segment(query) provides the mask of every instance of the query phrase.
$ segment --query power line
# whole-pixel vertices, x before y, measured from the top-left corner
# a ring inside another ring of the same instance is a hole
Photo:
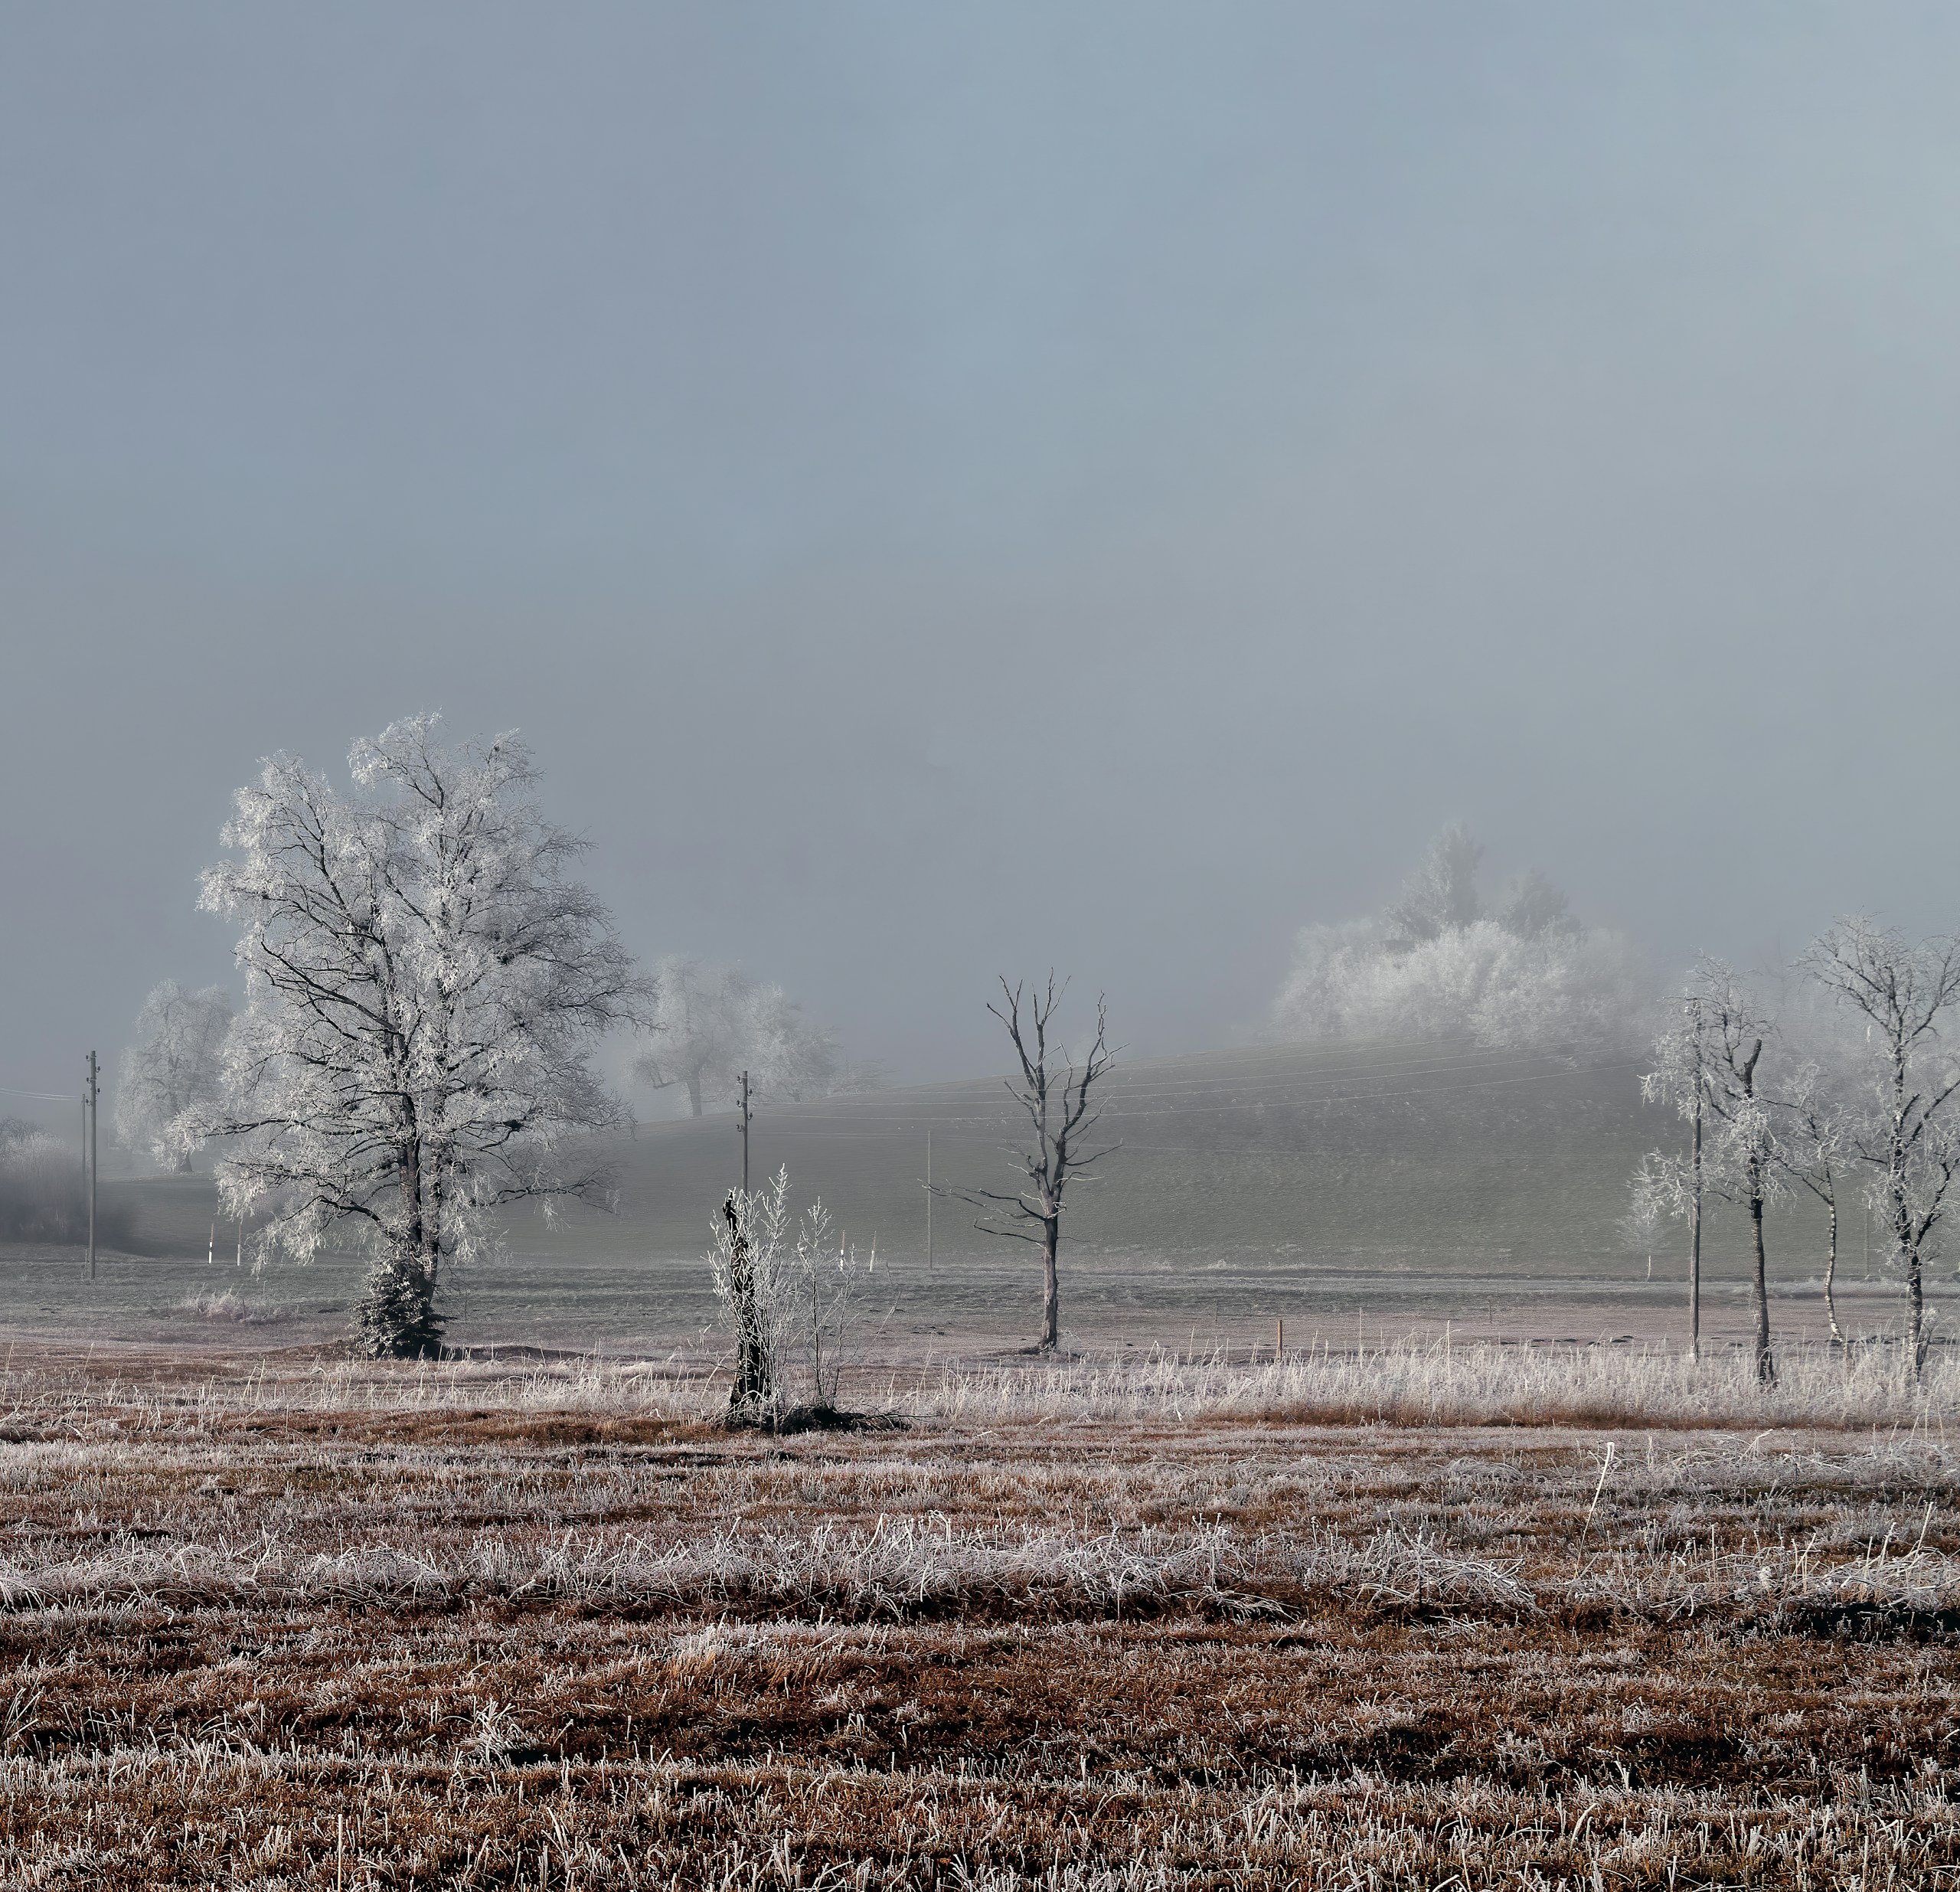
[[[1547,1080],[1557,1077],[1592,1074],[1634,1067],[1644,1060],[1629,1059],[1603,1064],[1452,1084],[1419,1086],[1396,1090],[1334,1096],[1318,1101],[1366,1103],[1410,1096],[1425,1097]],[[874,1142],[910,1142],[926,1122],[895,1117],[884,1120],[894,1127],[878,1129],[834,1126],[819,1119],[776,1120],[776,1129],[808,1139]],[[1014,1128],[1018,1120],[1004,1111],[998,1116],[932,1119],[929,1127],[942,1133],[950,1129],[973,1140],[993,1138]],[[1201,1105],[1184,1109],[1125,1110],[1112,1103],[1106,1108],[1109,1119],[1229,1115],[1243,1107],[1227,1104]],[[1125,1148],[1185,1150],[1195,1154],[1262,1152],[1216,1152],[1198,1146],[1125,1145]],[[1302,1153],[1276,1149],[1263,1152],[1280,1155]]]
[[[1277,1103],[1361,1103],[1410,1096],[1426,1096],[1512,1083],[1549,1081],[1636,1067],[1643,1060],[1628,1059],[1587,1066],[1563,1066],[1502,1077],[1475,1080],[1468,1083],[1408,1086],[1388,1090],[1315,1088],[1313,1080],[1281,1080],[1241,1087],[1222,1101],[1214,1093],[1168,1089],[1104,1093],[1097,1106],[1110,1117],[1236,1113]],[[944,1127],[1018,1120],[1004,1103],[991,1112],[929,1117],[920,1113],[848,1113],[853,1122]],[[1399,1072],[1380,1073],[1384,1081],[1396,1076],[1443,1076],[1522,1060],[1514,1058],[1405,1067]],[[802,1117],[779,1113],[774,1120],[778,1128],[812,1132],[815,1126],[843,1122],[844,1113],[817,1114],[821,1106],[812,1106]],[[1188,1100],[1184,1109],[1138,1110],[1129,1101],[1138,1097],[1151,1101],[1171,1099]],[[1357,1085],[1370,1080],[1357,1073],[1334,1081]]]
[[[1425,1040],[1368,1041],[1331,1051],[1304,1046],[1240,1054],[1189,1054],[1172,1057],[1125,1062],[1114,1067],[1109,1081],[1113,1083],[1138,1079],[1174,1077],[1181,1066],[1200,1065],[1208,1072],[1241,1062],[1266,1064],[1289,1060],[1311,1069],[1338,1060],[1348,1064],[1349,1070],[1334,1069],[1325,1074],[1335,1077],[1375,1070],[1404,1068],[1407,1060],[1383,1057],[1373,1051],[1377,1044],[1393,1051],[1413,1051],[1417,1061],[1475,1048],[1466,1043]],[[822,1106],[850,1109],[872,1109],[896,1097],[926,1099],[933,1094],[995,1089],[1018,1080],[1005,1073],[822,1099]],[[1550,1054],[1508,1052],[1492,1049],[1484,1054],[1492,1059]],[[1227,1082],[1230,1079],[1197,1077],[1192,1082]]]

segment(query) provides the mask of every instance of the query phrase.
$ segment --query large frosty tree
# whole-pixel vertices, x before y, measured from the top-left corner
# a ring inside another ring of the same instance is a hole
[[[201,905],[246,923],[236,956],[247,978],[248,1004],[227,1040],[221,1102],[180,1118],[180,1137],[230,1136],[217,1177],[229,1207],[268,1211],[259,1242],[305,1259],[336,1236],[358,1236],[373,1258],[356,1319],[358,1344],[373,1356],[430,1356],[439,1348],[439,1290],[446,1269],[482,1251],[492,1237],[492,1212],[519,1199],[590,1194],[603,1181],[593,1165],[567,1160],[567,1134],[612,1126],[624,1113],[593,1076],[588,1053],[614,1024],[640,1022],[648,995],[599,903],[571,874],[583,843],[543,819],[528,749],[512,736],[443,748],[433,716],[404,720],[351,750],[350,795],[283,755],[267,762],[258,785],[240,790],[223,838],[232,857],[203,876]]]
[[[136,1021],[136,1038],[119,1058],[112,1116],[116,1136],[125,1145],[163,1159],[166,1153],[180,1171],[191,1168],[190,1148],[181,1143],[172,1148],[172,1126],[187,1110],[217,1101],[224,1038],[234,1015],[231,998],[221,986],[188,991],[175,980],[165,980],[151,991]]]
[[[1630,1043],[1640,1034],[1651,988],[1630,943],[1614,931],[1579,923],[1560,890],[1535,870],[1520,877],[1487,907],[1477,884],[1483,847],[1459,824],[1445,829],[1384,912],[1343,925],[1310,925],[1297,936],[1293,964],[1273,1009],[1276,1034],[1284,1039],[1466,1036],[1491,1047],[1572,1052]]]

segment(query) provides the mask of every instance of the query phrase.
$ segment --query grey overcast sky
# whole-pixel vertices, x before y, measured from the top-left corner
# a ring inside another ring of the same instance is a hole
[[[1670,962],[1703,945],[1747,959],[1864,907],[1920,930],[1960,923],[1955,721],[1960,637],[1960,11],[1945,4],[1036,5],[125,4],[0,5],[0,1085],[69,1090],[86,1047],[118,1047],[152,982],[227,976],[228,936],[192,903],[233,789],[275,748],[339,770],[351,737],[431,707],[458,733],[521,727],[632,946],[742,959],[903,1078],[994,1067],[990,975],[1054,964],[1109,991],[1118,1035],[1140,1050],[1197,1048],[1258,1023],[1299,923],[1371,907],[1445,819],[1467,818],[1506,862],[1540,864]]]

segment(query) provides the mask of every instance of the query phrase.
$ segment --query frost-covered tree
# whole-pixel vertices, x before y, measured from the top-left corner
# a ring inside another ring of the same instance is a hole
[[[1828,1220],[1827,1253],[1823,1283],[1831,1343],[1841,1347],[1846,1344],[1834,1305],[1834,1275],[1838,1258],[1840,1199],[1850,1158],[1848,1099],[1845,1087],[1814,1058],[1799,1067],[1780,1103],[1785,1126],[1781,1141],[1781,1160],[1791,1178],[1825,1207]]]
[[[1529,940],[1579,935],[1583,930],[1570,910],[1568,896],[1538,870],[1531,868],[1512,883],[1504,894],[1498,917],[1504,930],[1518,939]]]
[[[1674,1161],[1658,1152],[1645,1157],[1631,1180],[1628,1207],[1616,1225],[1616,1232],[1630,1249],[1645,1253],[1647,1279],[1653,1277],[1653,1255],[1667,1221],[1681,1214],[1684,1198]]]
[[[734,1342],[736,1354],[729,1407],[731,1421],[774,1425],[795,1404],[834,1410],[858,1287],[875,1270],[875,1250],[862,1265],[856,1248],[838,1232],[819,1199],[795,1217],[789,1207],[786,1165],[759,1191],[730,1190],[713,1229],[710,1276],[725,1325]]]
[[[1511,884],[1493,913],[1485,910],[1475,879],[1483,849],[1459,825],[1445,831],[1391,907],[1374,920],[1305,928],[1296,939],[1294,962],[1274,1008],[1276,1034],[1285,1038],[1467,1036],[1490,1047],[1575,1053],[1626,1044],[1638,1036],[1646,1018],[1651,986],[1638,956],[1622,934],[1579,923],[1560,890],[1535,871]]]
[[[732,969],[709,969],[691,956],[670,956],[657,961],[652,971],[652,998],[646,1025],[655,1041],[635,1063],[635,1075],[653,1088],[684,1087],[693,1116],[701,1116],[708,1102],[725,1098],[742,1066],[743,992],[739,973]]]
[[[163,1161],[175,1120],[194,1106],[210,1106],[217,1099],[224,1040],[234,1016],[231,996],[220,985],[189,992],[175,980],[165,980],[152,990],[136,1020],[136,1039],[119,1058],[112,1115],[116,1135],[124,1145]],[[171,1156],[180,1171],[191,1168],[191,1150],[179,1142]]]
[[[542,817],[529,752],[514,736],[441,747],[433,716],[406,719],[351,750],[350,794],[284,755],[268,760],[258,783],[240,789],[222,838],[231,857],[203,875],[201,905],[245,922],[235,955],[247,977],[247,1003],[227,1039],[220,1100],[178,1119],[178,1139],[233,1138],[218,1165],[219,1187],[232,1213],[263,1212],[256,1244],[305,1260],[337,1236],[361,1240],[373,1263],[357,1312],[358,1342],[371,1355],[432,1355],[439,1349],[439,1291],[447,1268],[481,1254],[495,1240],[493,1213],[514,1201],[592,1195],[604,1171],[566,1154],[567,1134],[612,1126],[624,1113],[593,1076],[589,1053],[604,1031],[641,1019],[648,995],[600,904],[571,874],[585,844]]]
[[[1762,1087],[1762,1058],[1774,1028],[1753,996],[1726,963],[1706,955],[1698,960],[1680,995],[1675,1021],[1655,1041],[1656,1067],[1642,1079],[1648,1100],[1671,1105],[1691,1125],[1694,1141],[1685,1181],[1694,1248],[1691,1265],[1691,1348],[1698,1358],[1700,1202],[1704,1191],[1736,1203],[1749,1215],[1752,1241],[1755,1371],[1766,1384],[1775,1378],[1767,1299],[1764,1212],[1783,1192],[1784,1151],[1777,1136],[1775,1106]],[[1674,1188],[1683,1187],[1676,1171]]]
[[[1698,1361],[1707,1107],[1706,1034],[1697,995],[1691,988],[1679,995],[1677,1014],[1655,1040],[1655,1068],[1640,1078],[1642,1094],[1646,1101],[1671,1106],[1690,1128],[1690,1147],[1684,1156],[1655,1150],[1644,1158],[1635,1178],[1634,1190],[1687,1224],[1689,1241],[1688,1309],[1690,1358]]]
[[[1485,917],[1476,876],[1485,850],[1460,822],[1445,828],[1386,913],[1393,939],[1410,946],[1436,939],[1446,933],[1468,928]]]
[[[1845,1114],[1844,1148],[1870,1178],[1870,1194],[1906,1287],[1909,1337],[1916,1371],[1922,1369],[1925,1354],[1923,1270],[1936,1247],[1960,1162],[1960,1063],[1951,1035],[1960,998],[1960,938],[1940,937],[1917,943],[1860,917],[1838,922],[1804,955],[1803,967],[1864,1027],[1861,1067]]]
[[[870,1074],[844,1069],[833,1034],[805,1018],[801,1005],[779,985],[758,981],[739,967],[711,967],[692,957],[672,955],[658,962],[652,972],[655,997],[648,1020],[652,1044],[634,1063],[634,1075],[654,1089],[684,1088],[693,1116],[733,1101],[746,1071],[752,1098],[799,1102],[870,1085]]]

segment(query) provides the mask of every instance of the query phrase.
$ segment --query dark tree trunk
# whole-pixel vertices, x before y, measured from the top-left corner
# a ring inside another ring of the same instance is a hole
[[[1690,1232],[1690,1266],[1689,1289],[1690,1351],[1691,1361],[1699,1361],[1700,1308],[1703,1119],[1700,1101],[1698,1096],[1694,1123]]]
[[[355,1314],[355,1336],[358,1349],[365,1358],[439,1358],[442,1322],[436,1310],[436,1276],[423,1202],[423,1151],[412,1128],[398,1149],[404,1225],[369,1273]]]
[[[1059,1296],[1057,1263],[1060,1217],[1058,1214],[1043,1219],[1044,1296],[1041,1348],[1053,1351],[1059,1348]]]
[[[355,1317],[357,1345],[362,1356],[372,1358],[439,1358],[442,1352],[442,1322],[435,1308],[435,1284],[419,1252],[391,1248],[377,1261],[367,1278]]]
[[[773,1404],[773,1395],[756,1293],[750,1244],[743,1217],[737,1211],[735,1192],[731,1191],[723,1210],[731,1228],[730,1289],[737,1332],[737,1361],[730,1398],[730,1420],[756,1420],[766,1417]]]
[[[1924,1301],[1919,1244],[1913,1240],[1909,1211],[1904,1202],[1894,1197],[1895,1240],[1905,1264],[1909,1316],[1909,1340],[1915,1378],[1922,1374],[1925,1361]]]
[[[1764,1203],[1760,1191],[1750,1196],[1749,1204],[1752,1229],[1753,1250],[1753,1300],[1755,1319],[1754,1354],[1756,1376],[1762,1384],[1773,1384],[1775,1376],[1771,1343],[1769,1319],[1766,1294],[1766,1268],[1763,1223]]]
[[[1828,1200],[1828,1246],[1824,1290],[1831,1344],[1841,1348],[1847,1344],[1836,1314],[1834,1299],[1834,1273],[1838,1256],[1838,1208],[1834,1194]]]

